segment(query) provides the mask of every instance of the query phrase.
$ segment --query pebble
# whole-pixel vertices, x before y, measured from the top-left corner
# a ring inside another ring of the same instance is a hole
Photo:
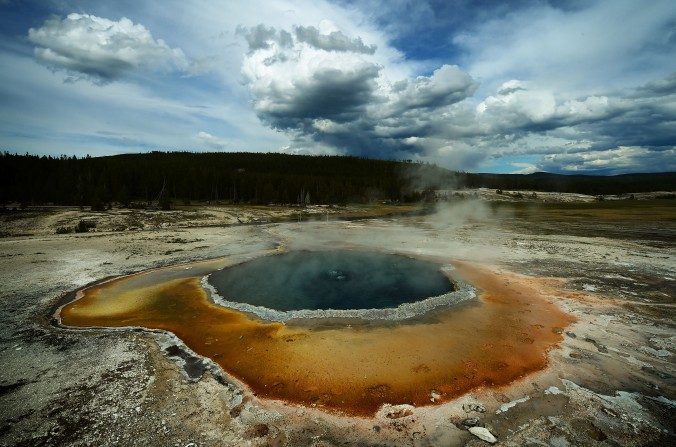
[[[386,417],[390,419],[397,419],[409,416],[413,414],[412,407],[403,405],[401,406],[393,409],[387,413],[386,412]]]
[[[462,421],[462,425],[466,427],[473,427],[477,426],[481,423],[480,422],[479,418],[474,417],[471,417],[467,418]]]
[[[490,431],[483,427],[475,427],[477,426],[468,428],[470,433],[482,440],[483,440],[491,444],[497,443],[497,440]]]
[[[550,387],[546,389],[544,393],[548,395],[555,395],[562,394],[562,392],[558,387],[554,386],[550,386]]]
[[[486,409],[483,405],[474,403],[470,403],[466,404],[463,404],[463,410],[468,413],[474,411],[474,412],[485,413]]]

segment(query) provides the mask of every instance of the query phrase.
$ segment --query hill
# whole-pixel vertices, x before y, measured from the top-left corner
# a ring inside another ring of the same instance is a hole
[[[337,156],[307,156],[272,153],[220,153],[157,152],[99,157],[57,157],[13,154],[6,152],[0,155],[0,203],[83,205],[101,207],[112,202],[128,205],[136,201],[162,203],[200,201],[261,204],[274,203],[361,203],[377,200],[408,202],[423,200],[435,188],[477,187],[599,194],[616,194],[662,190],[676,190],[676,173],[652,174],[632,174],[607,177],[538,173],[529,175],[465,173],[451,171],[431,164]]]

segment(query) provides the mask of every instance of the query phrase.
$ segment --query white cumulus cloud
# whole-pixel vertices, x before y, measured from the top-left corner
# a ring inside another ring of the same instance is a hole
[[[147,28],[124,17],[117,21],[86,14],[73,13],[62,19],[55,17],[48,19],[40,28],[31,28],[28,33],[28,39],[37,46],[34,50],[35,57],[42,63],[52,68],[65,70],[77,79],[85,77],[103,83],[115,80],[134,70],[145,69],[187,69],[189,64],[182,50],[170,47],[161,39],[155,39]]]
[[[220,150],[224,149],[231,148],[232,142],[226,139],[215,136],[209,133],[204,131],[200,131],[195,135],[195,139],[200,143],[211,149],[216,149]]]

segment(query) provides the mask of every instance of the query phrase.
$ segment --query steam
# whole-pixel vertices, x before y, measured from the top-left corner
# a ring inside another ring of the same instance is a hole
[[[491,224],[507,217],[506,211],[489,206],[486,202],[479,199],[472,198],[468,199],[459,199],[448,202],[438,202],[435,206],[435,212],[425,218],[425,223],[430,227],[436,230],[455,230],[463,228],[470,229],[474,227],[479,227],[492,226]]]
[[[428,196],[435,191],[450,188],[457,188],[461,186],[457,174],[448,170],[432,164],[418,163],[407,163],[400,167],[397,174],[405,185],[409,193],[415,191],[422,194],[423,197],[428,200],[432,197]]]
[[[288,250],[358,249],[400,254],[429,259],[445,264],[452,260],[464,260],[482,262],[492,262],[509,257],[513,259],[520,248],[504,244],[505,232],[509,232],[509,227],[504,225],[512,218],[512,211],[510,207],[482,199],[476,190],[463,189],[462,176],[433,165],[418,163],[408,163],[397,173],[410,191],[420,194],[420,206],[426,210],[423,215],[387,217],[365,221],[349,221],[305,222],[299,225],[270,228],[266,230],[276,235]]]
[[[450,230],[458,229],[468,226],[472,227],[487,226],[492,227],[494,223],[509,216],[506,210],[493,206],[477,197],[476,193],[464,190],[461,178],[457,173],[429,164],[411,163],[403,167],[398,174],[408,186],[408,190],[418,192],[424,202],[434,202],[434,212],[426,217],[424,222],[427,226],[437,230],[445,229]]]

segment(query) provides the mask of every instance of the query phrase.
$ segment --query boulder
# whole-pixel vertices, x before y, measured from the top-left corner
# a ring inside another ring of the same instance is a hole
[[[482,427],[475,426],[468,429],[470,433],[482,440],[492,444],[496,443],[497,439],[486,428]]]

